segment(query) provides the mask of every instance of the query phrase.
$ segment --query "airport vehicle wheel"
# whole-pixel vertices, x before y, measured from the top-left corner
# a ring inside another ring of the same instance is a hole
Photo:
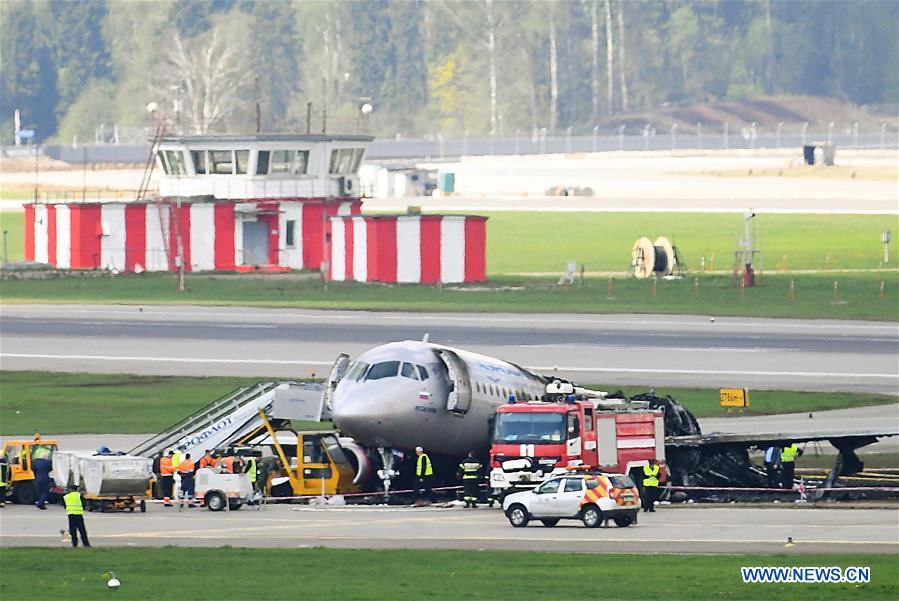
[[[231,501],[229,504],[229,509],[232,511],[236,511],[240,509],[242,505],[242,503],[238,501]]]
[[[512,526],[518,528],[527,526],[530,518],[526,509],[521,504],[516,504],[508,509],[507,516]]]
[[[629,515],[619,516],[614,518],[615,524],[619,527],[625,527],[630,526],[633,522],[633,516]]]
[[[36,493],[35,488],[32,482],[25,482],[16,485],[13,494],[15,503],[27,505],[35,504],[36,499]]]
[[[205,498],[205,502],[209,511],[221,511],[225,509],[227,500],[223,494],[219,492],[209,492]]]
[[[545,527],[553,527],[557,525],[559,521],[559,519],[543,519],[541,520],[540,520]]]
[[[587,528],[596,528],[602,523],[602,513],[596,505],[591,504],[585,507],[582,512],[582,521]]]
[[[146,500],[141,500],[140,503],[140,511],[141,513],[145,513],[147,509],[147,507]]]

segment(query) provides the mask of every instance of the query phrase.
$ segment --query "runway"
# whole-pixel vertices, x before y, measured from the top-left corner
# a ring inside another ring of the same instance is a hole
[[[631,527],[587,529],[578,521],[562,521],[556,528],[545,528],[537,522],[524,529],[513,529],[498,509],[367,507],[318,508],[305,506],[268,506],[257,512],[245,508],[232,513],[212,513],[202,509],[179,511],[153,504],[146,513],[87,514],[86,521],[93,546],[233,546],[290,548],[316,546],[351,548],[419,548],[571,551],[595,553],[628,552],[703,553],[896,553],[899,549],[897,538],[897,509],[798,509],[791,506],[749,507],[667,506],[652,514],[640,514],[639,523]],[[59,530],[65,526],[65,516],[60,506],[41,512],[32,507],[8,506],[0,514],[0,546],[62,546]],[[795,547],[785,547],[786,537],[793,537]]]
[[[355,356],[376,344],[431,335],[429,340],[504,358],[544,374],[557,374],[585,384],[706,387],[735,386],[754,388],[895,393],[899,388],[899,326],[893,323],[735,318],[717,318],[714,322],[703,316],[603,315],[428,314],[325,311],[229,307],[91,305],[4,305],[0,311],[2,369],[20,369],[186,375],[237,375],[294,378],[325,375],[339,352]]]

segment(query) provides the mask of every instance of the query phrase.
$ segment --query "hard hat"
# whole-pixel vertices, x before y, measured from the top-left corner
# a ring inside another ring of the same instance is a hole
[[[417,451],[415,452],[423,452],[423,448],[420,446],[416,446],[415,450]]]
[[[116,578],[114,573],[110,572],[109,575],[109,579],[107,582],[107,586],[112,589],[117,589],[120,585],[120,581]]]
[[[98,448],[97,452],[100,454],[107,454],[111,451],[110,450],[107,446],[102,446]]]

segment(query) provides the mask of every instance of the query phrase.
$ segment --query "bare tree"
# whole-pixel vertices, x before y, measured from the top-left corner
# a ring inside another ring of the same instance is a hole
[[[550,81],[550,132],[555,133],[558,122],[558,69],[557,44],[555,26],[555,17],[554,10],[550,6],[549,17],[549,59]]]
[[[618,68],[619,72],[621,103],[621,108],[625,113],[628,109],[628,95],[626,79],[626,66],[625,47],[624,24],[624,9],[625,3],[619,1],[617,13],[618,39],[619,61]]]
[[[243,78],[244,70],[241,65],[238,50],[215,28],[210,34],[200,39],[186,40],[177,33],[173,34],[172,42],[158,76],[157,86],[164,95],[169,96],[172,90],[178,90],[187,107],[186,116],[193,134],[203,134],[212,130],[228,113],[237,107],[240,90],[253,78]]]
[[[612,32],[612,23],[611,0],[605,0],[606,17],[605,21],[606,27],[606,33],[607,49],[606,53],[607,73],[607,112],[610,116],[613,111],[613,97],[614,75],[613,67],[614,47]]]
[[[478,4],[483,7],[483,14],[481,15],[486,23],[486,30],[481,34],[475,33],[475,39],[478,44],[487,50],[488,60],[490,119],[490,135],[495,135],[498,131],[499,124],[502,120],[499,110],[497,64],[497,33],[503,24],[502,20],[497,18],[494,0],[481,0]],[[441,7],[444,13],[459,27],[460,31],[469,34],[481,31],[480,23],[469,23],[470,19],[463,18],[470,13],[466,11],[458,11],[455,3],[444,2]]]
[[[587,0],[585,0],[585,9],[589,9],[591,16],[592,64],[591,79],[592,101],[592,113],[594,125],[598,124],[600,115],[600,87],[599,46],[600,42],[599,37],[599,27],[597,5],[596,1],[594,0],[587,4]]]
[[[486,46],[488,52],[490,95],[490,132],[491,136],[497,135],[498,125],[497,75],[496,66],[496,21],[494,9],[493,0],[485,0],[487,24],[488,25]]]
[[[773,31],[772,28],[770,0],[765,0],[765,12],[767,40],[767,57],[765,74],[766,78],[766,93],[773,94],[774,66]]]

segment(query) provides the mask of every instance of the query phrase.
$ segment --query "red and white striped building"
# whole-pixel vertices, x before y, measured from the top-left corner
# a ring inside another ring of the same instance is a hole
[[[158,196],[154,200],[129,202],[45,202],[25,205],[25,259],[65,269],[98,269],[131,272],[176,270],[182,262],[186,271],[265,271],[321,269],[327,258],[328,276],[336,280],[425,283],[483,281],[485,260],[485,218],[453,216],[362,216],[357,172],[370,136],[293,135],[287,136],[260,135],[256,136],[201,136],[165,138],[160,143],[156,161],[161,173]]]
[[[328,218],[332,216],[359,214],[361,205],[360,200],[294,199],[272,199],[252,202],[218,201],[183,201],[179,207],[173,202],[45,203],[25,206],[25,259],[49,264],[62,269],[103,269],[124,272],[177,270],[179,256],[183,256],[185,271],[276,269],[319,269],[325,253],[325,234]]]
[[[354,215],[332,217],[330,221],[331,245],[329,264],[329,279],[339,281],[421,283],[446,283],[477,282],[485,280],[486,216],[408,215],[404,216],[386,215],[368,216]]]

